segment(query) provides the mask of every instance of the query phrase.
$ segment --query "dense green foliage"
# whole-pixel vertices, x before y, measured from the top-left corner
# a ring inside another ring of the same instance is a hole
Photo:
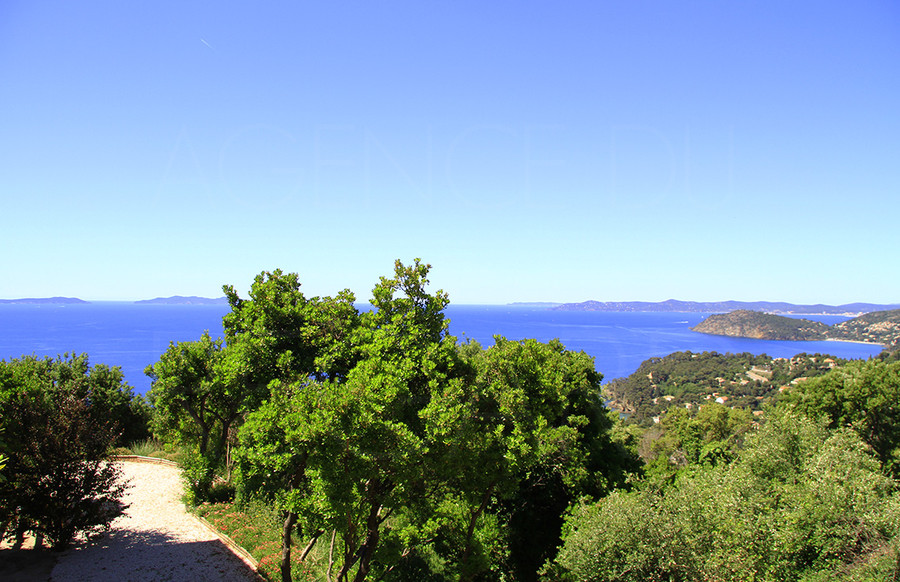
[[[231,427],[245,410],[246,395],[240,388],[223,380],[217,373],[222,364],[223,352],[221,340],[214,340],[205,332],[199,341],[172,343],[157,363],[147,368],[146,372],[153,380],[149,398],[155,409],[154,430],[159,437],[168,439],[192,452],[186,460],[185,470],[193,496],[203,497],[208,495],[217,469],[222,465]]]
[[[118,502],[126,487],[118,481],[119,471],[115,465],[106,462],[108,451],[125,435],[146,434],[146,406],[122,380],[121,371],[101,365],[90,367],[87,358],[83,355],[54,359],[39,359],[32,356],[0,362],[0,430],[4,432],[3,453],[8,459],[0,486],[0,537],[12,532],[20,537],[27,530],[48,541],[55,550],[64,549],[78,532],[89,533],[104,529],[123,509]]]
[[[327,532],[332,537],[328,561],[321,566],[337,579],[499,579],[514,571],[519,579],[531,579],[559,542],[562,513],[571,502],[584,495],[599,496],[624,479],[629,454],[609,440],[610,421],[598,398],[600,376],[586,354],[569,352],[559,343],[511,342],[499,337],[487,350],[473,342],[461,346],[447,333],[446,294],[426,292],[428,267],[417,262],[409,267],[398,263],[393,278],[382,278],[373,291],[374,310],[344,318],[355,333],[337,335],[336,353],[358,353],[356,363],[344,374],[332,374],[325,367],[292,382],[277,381],[270,384],[271,398],[246,419],[237,449],[242,498],[262,497],[275,503],[285,511],[285,551],[289,548],[291,530],[312,541]]]
[[[427,291],[429,266],[416,260],[411,266],[396,262],[393,276],[381,278],[372,291],[372,310],[359,310],[346,289],[333,297],[305,297],[296,274],[263,271],[253,282],[247,300],[225,286],[231,310],[224,318],[225,339],[175,343],[150,368],[155,436],[181,447],[192,500],[218,499],[214,483],[236,490],[238,502],[258,513],[281,540],[281,575],[337,580],[749,580],[874,580],[898,575],[900,507],[893,478],[898,466],[897,361],[890,353],[864,364],[816,354],[774,359],[764,355],[681,352],[646,361],[633,375],[607,384],[604,396],[631,415],[624,421],[601,405],[600,376],[587,354],[568,351],[561,343],[496,338],[491,346],[459,342],[448,333],[447,294]]]
[[[408,266],[397,261],[392,277],[382,277],[373,290],[372,310],[358,311],[348,290],[332,298],[304,297],[296,274],[263,273],[253,282],[249,299],[241,299],[231,286],[224,287],[232,310],[224,319],[225,343],[204,336],[198,341],[175,344],[147,371],[154,380],[150,395],[156,411],[155,433],[192,449],[185,469],[195,501],[211,497],[216,474],[229,479],[228,449],[238,465],[234,481],[242,502],[265,501],[282,511],[283,577],[289,579],[293,536],[305,540],[304,559],[322,535],[330,539],[327,559],[319,552],[320,570],[335,579],[535,579],[542,562],[552,558],[560,541],[563,511],[576,500],[600,498],[640,468],[635,457],[610,438],[612,423],[598,396],[601,377],[588,355],[567,351],[559,342],[509,341],[498,337],[488,349],[473,342],[461,345],[447,332],[446,293],[427,291],[429,266],[416,261]]]
[[[663,416],[658,426],[643,432],[637,451],[645,463],[645,475],[654,482],[664,482],[671,479],[682,470],[697,465],[712,465],[729,462],[742,447],[745,435],[751,430],[751,415],[748,409],[731,408],[715,403],[704,405],[694,416],[685,408],[675,408]]]
[[[157,434],[186,448],[185,472],[192,497],[201,501],[209,496],[217,473],[231,473],[227,449],[234,441],[235,431],[246,414],[258,408],[268,398],[270,382],[314,378],[343,378],[357,357],[352,343],[358,319],[351,292],[343,291],[335,298],[307,298],[301,293],[298,276],[277,271],[258,274],[250,288],[250,299],[241,299],[231,285],[223,287],[232,310],[224,318],[225,340],[214,340],[205,332],[199,341],[172,343],[156,364],[148,367],[146,372],[153,380],[149,397],[156,410],[155,427]]]
[[[848,429],[831,430],[802,416],[782,412],[771,416],[759,433],[750,438],[734,462],[693,468],[663,490],[647,486],[631,492],[618,491],[595,504],[585,504],[575,509],[568,520],[565,542],[555,562],[555,574],[566,580],[592,581],[705,580],[740,581],[753,580],[768,581],[856,579],[879,580],[898,575],[898,536],[900,532],[900,498],[892,492],[895,484],[881,473],[879,464],[856,434]]]
[[[826,375],[801,383],[794,389],[786,392],[782,399],[784,404],[814,418],[823,417],[831,428],[847,427],[857,432],[873,449],[887,471],[896,478],[900,478],[900,361],[887,362],[871,360],[866,362],[852,362]]]
[[[799,380],[779,397],[777,407],[767,409],[758,430],[747,411],[707,403],[694,416],[685,408],[672,408],[650,429],[632,423],[617,429],[646,462],[645,476],[632,491],[617,491],[595,503],[586,503],[572,510],[558,557],[546,572],[556,578],[587,581],[668,580],[884,580],[900,578],[900,500],[896,479],[900,424],[895,405],[900,399],[900,362],[888,355],[865,362],[843,362],[814,378]],[[790,372],[790,366],[819,366],[831,358],[801,355],[772,367],[773,377]]]

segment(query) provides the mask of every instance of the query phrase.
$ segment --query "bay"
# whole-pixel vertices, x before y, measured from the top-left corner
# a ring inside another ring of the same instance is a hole
[[[880,345],[830,341],[772,341],[709,335],[689,330],[711,314],[701,313],[615,312],[556,311],[510,306],[451,306],[446,311],[451,321],[450,330],[455,335],[474,339],[485,345],[493,344],[492,335],[498,333],[512,339],[532,338],[542,341],[558,338],[568,349],[585,352],[594,357],[597,370],[603,374],[605,381],[632,374],[647,358],[664,356],[679,351],[733,353],[747,352],[775,357],[788,357],[801,353],[826,353],[847,359],[864,359],[882,352]],[[811,316],[803,317],[831,324],[850,319],[842,316]]]
[[[606,380],[629,375],[645,360],[678,351],[748,352],[776,357],[788,357],[801,353],[825,353],[844,358],[867,358],[880,352],[881,346],[843,342],[797,342],[757,340],[706,335],[689,330],[709,314],[674,313],[550,311],[544,308],[488,305],[450,305],[446,311],[451,333],[461,341],[474,340],[485,346],[492,345],[494,334],[513,339],[533,338],[542,341],[558,339],[569,349],[583,351],[595,358],[596,366]],[[97,302],[77,305],[0,305],[0,359],[8,360],[27,354],[55,357],[66,352],[88,354],[91,362],[121,367],[128,383],[140,394],[146,393],[151,383],[142,371],[157,360],[171,342],[195,340],[207,329],[214,338],[223,336],[222,318],[228,311],[227,305],[152,305],[117,302]],[[839,316],[803,316],[830,324],[847,319]]]

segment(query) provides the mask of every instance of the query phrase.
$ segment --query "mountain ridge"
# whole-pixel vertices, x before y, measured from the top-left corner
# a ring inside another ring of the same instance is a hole
[[[768,313],[797,314],[857,315],[870,312],[891,310],[900,308],[900,304],[880,304],[857,302],[834,306],[823,304],[795,304],[784,302],[758,301],[754,302],[737,301],[699,302],[670,299],[662,302],[628,301],[622,302],[603,302],[592,300],[576,303],[565,303],[551,309],[561,311],[655,312],[716,313],[726,313],[738,310],[763,311]]]
[[[80,304],[87,304],[91,302],[77,298],[71,297],[50,297],[46,298],[30,298],[8,299],[0,299],[0,304],[50,304],[57,305]]]

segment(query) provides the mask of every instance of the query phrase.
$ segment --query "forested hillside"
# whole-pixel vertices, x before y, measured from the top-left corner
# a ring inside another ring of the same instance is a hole
[[[880,343],[893,347],[900,345],[900,310],[889,310],[869,313],[841,323],[832,326],[837,333],[836,337],[842,339]]]
[[[548,572],[562,580],[618,581],[669,580],[700,581],[799,580],[885,581],[900,577],[900,501],[897,478],[900,474],[900,421],[895,405],[900,399],[900,363],[892,354],[866,362],[854,361],[791,386],[765,415],[753,420],[748,411],[712,403],[693,413],[683,408],[672,408],[657,424],[644,428],[634,425],[619,427],[622,436],[644,460],[644,477],[630,490],[619,489],[598,503],[581,504],[570,513],[563,545]]]
[[[797,319],[755,311],[739,310],[724,314],[718,314],[712,315],[691,329],[698,332],[711,334],[758,339],[781,340],[825,340],[830,327],[825,324],[803,319]]]
[[[610,407],[627,414],[632,422],[647,422],[674,406],[696,411],[700,406],[713,402],[725,403],[730,407],[746,408],[752,411],[760,410],[782,389],[796,380],[823,374],[846,361],[826,354],[799,354],[789,359],[747,353],[733,354],[720,354],[716,352],[694,353],[688,351],[674,353],[664,357],[648,359],[633,373],[627,377],[614,379],[604,385],[604,395]]]

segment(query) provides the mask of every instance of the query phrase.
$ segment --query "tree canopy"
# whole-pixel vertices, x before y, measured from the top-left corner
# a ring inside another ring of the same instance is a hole
[[[343,309],[344,332],[327,336],[334,349],[317,351],[355,356],[325,360],[353,363],[342,374],[320,367],[313,373],[269,383],[270,398],[243,423],[237,453],[242,497],[258,496],[278,504],[284,512],[284,549],[289,552],[292,529],[313,543],[325,532],[332,533],[327,570],[338,580],[425,575],[465,580],[500,578],[507,569],[535,572],[558,544],[562,510],[578,496],[602,494],[624,478],[631,457],[607,437],[610,421],[599,399],[599,376],[589,356],[567,351],[559,342],[511,341],[498,337],[487,350],[473,342],[461,345],[447,332],[446,293],[427,291],[429,266],[416,261],[411,266],[396,262],[393,277],[382,277],[372,292],[373,309],[357,315]],[[547,518],[540,528],[533,527],[540,518]]]
[[[874,360],[852,362],[828,374],[799,383],[796,387],[786,392],[782,398],[784,404],[812,417],[824,417],[830,427],[847,427],[858,433],[864,441],[872,447],[887,471],[896,478],[900,478],[900,361],[889,362]]]

